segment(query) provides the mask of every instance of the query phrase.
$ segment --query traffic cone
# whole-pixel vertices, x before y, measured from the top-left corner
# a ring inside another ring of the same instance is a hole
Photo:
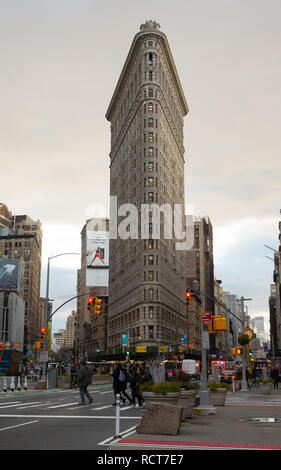
[[[24,390],[27,391],[27,376],[25,376],[24,385]]]
[[[3,391],[6,392],[7,392],[7,380],[5,376],[4,378]]]
[[[14,377],[11,377],[10,388],[11,391],[14,392],[15,386],[14,381]]]

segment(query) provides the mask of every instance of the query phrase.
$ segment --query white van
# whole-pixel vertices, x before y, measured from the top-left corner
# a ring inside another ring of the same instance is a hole
[[[199,377],[200,365],[199,361],[198,361],[191,359],[184,359],[182,362],[182,371],[191,376],[197,378]]]

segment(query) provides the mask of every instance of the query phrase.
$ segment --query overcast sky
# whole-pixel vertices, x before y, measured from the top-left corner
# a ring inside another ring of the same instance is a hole
[[[185,191],[187,204],[192,204],[196,215],[209,215],[213,225],[215,249],[215,276],[223,281],[223,287],[240,296],[251,297],[249,312],[251,316],[265,315],[268,325],[268,299],[273,267],[272,261],[265,257],[273,254],[264,244],[278,249],[278,222],[280,218],[280,187],[281,31],[281,2],[276,0],[107,0],[103,2],[95,0],[0,0],[0,134],[1,172],[0,201],[6,203],[15,214],[25,213],[43,223],[43,265],[47,262],[48,256],[67,251],[80,251],[80,232],[95,203],[107,207],[109,192],[109,166],[110,126],[104,117],[134,36],[142,23],[149,19],[158,21],[167,36],[190,111],[185,120]],[[79,256],[66,256],[52,262],[51,297],[56,299],[56,306],[75,293]],[[70,304],[54,317],[54,330],[64,327],[66,316],[75,305]],[[43,266],[41,294],[45,296],[45,270]]]

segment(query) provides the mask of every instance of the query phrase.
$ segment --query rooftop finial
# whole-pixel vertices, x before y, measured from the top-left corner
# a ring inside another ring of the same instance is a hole
[[[143,24],[141,24],[140,29],[141,30],[159,30],[160,28],[160,24],[155,21],[149,20],[148,20]]]

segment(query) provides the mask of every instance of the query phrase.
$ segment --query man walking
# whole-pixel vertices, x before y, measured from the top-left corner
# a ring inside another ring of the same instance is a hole
[[[81,398],[81,400],[80,404],[82,405],[86,404],[85,398],[85,394],[88,399],[90,405],[93,401],[93,399],[89,393],[87,389],[87,387],[91,384],[92,380],[91,377],[92,375],[90,369],[87,364],[84,360],[81,362],[81,366],[78,373],[77,384],[78,384]]]

